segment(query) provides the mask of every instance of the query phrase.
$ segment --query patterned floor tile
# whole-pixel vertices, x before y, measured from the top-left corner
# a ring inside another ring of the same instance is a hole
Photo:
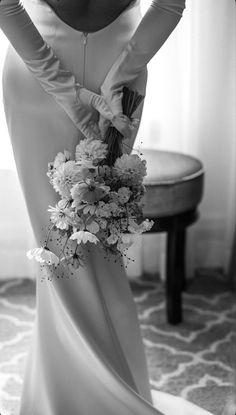
[[[221,277],[201,275],[189,286],[183,297],[184,322],[176,326],[172,326],[166,323],[165,302],[165,293],[163,284],[158,281],[140,279],[131,283],[140,323],[148,366],[151,387],[180,396],[193,402],[217,415],[221,415],[227,399],[232,395],[233,379],[233,373],[232,369],[234,365],[236,337],[235,320],[236,307],[235,296],[226,289]],[[1,397],[0,404],[4,410],[3,415],[17,415],[23,380],[23,372],[30,343],[35,316],[35,283],[28,279],[0,281],[0,393]]]

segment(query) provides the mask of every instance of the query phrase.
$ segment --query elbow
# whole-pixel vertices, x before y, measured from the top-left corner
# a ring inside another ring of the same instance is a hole
[[[174,14],[175,15],[179,17],[179,21],[182,16],[185,8],[185,0],[153,0],[151,5],[152,7],[160,9],[168,13]]]

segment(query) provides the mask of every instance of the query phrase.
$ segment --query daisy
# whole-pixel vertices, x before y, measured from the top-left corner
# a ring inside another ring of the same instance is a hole
[[[50,218],[52,223],[54,223],[58,229],[64,230],[68,230],[69,226],[70,224],[71,226],[70,210],[66,208],[62,209],[58,206],[60,205],[58,203],[55,207],[49,206],[49,207],[48,211],[51,212]]]
[[[93,203],[101,199],[109,192],[110,188],[110,187],[93,180],[87,180],[86,182],[82,183],[78,183],[72,187],[71,191],[71,195],[73,199],[77,202],[82,202]]]

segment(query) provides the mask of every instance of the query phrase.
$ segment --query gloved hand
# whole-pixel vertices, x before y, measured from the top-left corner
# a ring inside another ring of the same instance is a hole
[[[18,0],[0,0],[0,27],[3,31],[19,55],[47,93],[53,96],[57,103],[62,106],[65,111],[74,123],[87,138],[98,138],[100,131],[98,125],[93,119],[93,113],[92,109],[96,109],[104,118],[111,121],[114,117],[107,104],[104,98],[80,86],[71,72],[63,68],[60,61],[51,48],[43,39],[41,35],[31,20],[28,14]]]
[[[100,114],[100,121],[103,120],[103,124],[99,129],[99,133],[103,136],[105,132],[103,129],[105,125],[105,131],[111,123],[113,126],[125,136],[129,135],[130,132],[133,128],[133,122],[130,121],[128,117],[122,114],[115,116],[110,110],[106,103],[105,98],[90,91],[82,87],[78,84],[76,84],[77,88],[77,95],[83,104],[85,108],[91,109],[95,108]],[[95,128],[98,128],[98,125],[96,123]],[[86,125],[90,125],[88,120]],[[92,125],[89,127],[92,128]]]
[[[185,7],[185,0],[153,0],[148,10],[142,19],[136,31],[115,62],[109,71],[101,87],[102,96],[104,96],[108,105],[112,112],[116,117],[120,117],[122,113],[122,92],[123,86],[129,86],[141,73],[145,68],[147,64],[164,43],[178,23]],[[105,130],[108,124],[107,120],[101,118],[99,124],[101,130]]]
[[[138,127],[139,121],[138,119],[131,120],[125,115],[121,113],[114,116],[113,117],[111,121],[107,118],[106,118],[101,114],[100,113],[99,119],[99,123],[98,123],[102,138],[104,138],[105,134],[106,134],[107,130],[110,126],[114,126],[123,136],[123,138],[130,138],[131,135],[134,129]]]
[[[96,109],[104,120],[110,124],[115,118],[113,114],[106,103],[105,98],[83,87],[76,83],[76,93],[78,98],[83,105],[80,115],[81,114],[80,129],[87,138],[92,138],[91,135],[92,131],[94,135],[93,139],[94,138],[102,138],[101,132],[97,122],[94,122],[92,118],[92,113],[93,109]]]

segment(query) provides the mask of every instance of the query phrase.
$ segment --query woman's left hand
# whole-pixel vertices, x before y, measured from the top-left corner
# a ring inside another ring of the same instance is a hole
[[[108,128],[111,126],[115,127],[123,136],[125,138],[130,138],[132,134],[135,127],[135,122],[137,121],[130,120],[127,116],[122,113],[120,114],[114,115],[112,120],[109,120],[100,115],[99,122],[99,126],[101,133],[102,137],[104,137],[106,133]]]

